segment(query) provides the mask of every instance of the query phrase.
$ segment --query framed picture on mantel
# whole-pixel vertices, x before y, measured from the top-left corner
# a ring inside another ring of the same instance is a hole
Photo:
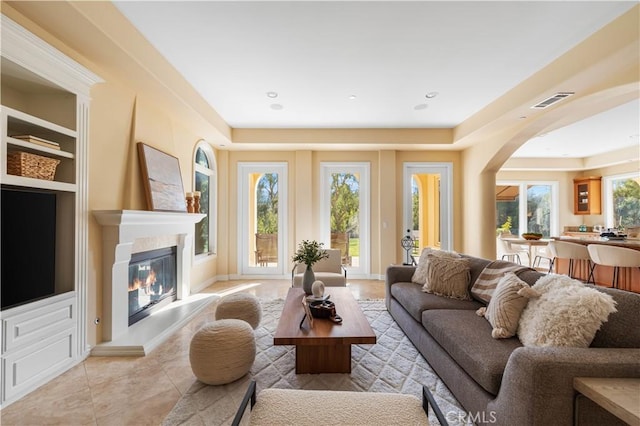
[[[163,152],[139,141],[137,146],[144,185],[147,204],[147,209],[153,211],[162,211],[187,212],[184,190],[178,158]]]

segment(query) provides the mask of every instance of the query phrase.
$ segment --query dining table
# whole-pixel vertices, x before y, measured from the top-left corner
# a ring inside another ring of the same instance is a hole
[[[520,237],[506,237],[502,239],[508,242],[511,244],[515,244],[523,246],[528,246],[528,251],[529,263],[530,268],[532,266],[535,255],[535,248],[541,246],[546,246],[554,239],[548,239],[544,238],[538,239],[527,239]]]

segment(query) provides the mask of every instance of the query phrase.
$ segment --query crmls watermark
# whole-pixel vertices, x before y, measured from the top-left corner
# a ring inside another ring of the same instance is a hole
[[[445,414],[446,421],[452,423],[457,422],[467,424],[477,424],[496,423],[497,421],[496,413],[494,411],[486,412],[478,412],[474,413],[470,412],[452,412],[450,411]]]

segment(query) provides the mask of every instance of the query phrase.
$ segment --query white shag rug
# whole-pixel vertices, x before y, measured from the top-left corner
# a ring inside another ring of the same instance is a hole
[[[464,419],[464,410],[415,348],[387,311],[382,300],[360,300],[359,304],[377,336],[377,343],[373,345],[352,345],[352,374],[295,374],[295,346],[273,346],[273,338],[283,306],[283,300],[261,302],[263,312],[261,324],[255,331],[257,348],[256,359],[249,374],[236,382],[219,386],[210,386],[196,381],[176,404],[163,422],[163,426],[184,425],[226,425],[231,423],[251,379],[257,382],[258,400],[260,390],[268,388],[303,389],[401,393],[415,395],[422,401],[422,386],[426,385],[432,392],[440,408],[452,425],[461,425],[455,419]],[[429,418],[431,425],[439,425],[430,409]]]

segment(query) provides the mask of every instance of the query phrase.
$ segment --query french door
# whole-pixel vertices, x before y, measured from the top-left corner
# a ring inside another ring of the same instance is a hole
[[[238,180],[239,184],[238,209],[238,234],[240,238],[238,246],[238,253],[239,271],[244,275],[283,275],[289,263],[285,257],[287,213],[287,163],[238,163]]]
[[[349,272],[349,276],[355,278],[360,277],[365,278],[369,276],[370,268],[370,167],[369,163],[336,163],[322,162],[320,168],[321,175],[320,206],[320,213],[321,238],[327,248],[341,249],[342,263]]]
[[[424,247],[433,247],[445,250],[451,250],[453,246],[452,211],[452,163],[420,163],[406,162],[403,167],[403,237],[408,232],[416,242],[416,248],[413,254],[418,256]]]

